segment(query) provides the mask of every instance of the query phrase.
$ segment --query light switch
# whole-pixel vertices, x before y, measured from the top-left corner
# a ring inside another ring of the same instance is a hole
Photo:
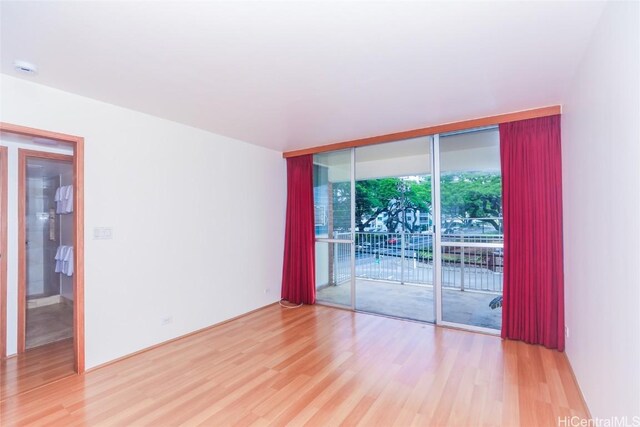
[[[95,227],[94,230],[93,234],[94,240],[108,240],[112,239],[113,231],[111,227]]]

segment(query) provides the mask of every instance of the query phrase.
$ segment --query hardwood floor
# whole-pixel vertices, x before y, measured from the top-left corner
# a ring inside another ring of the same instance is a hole
[[[0,361],[0,400],[16,395],[52,382],[62,378],[74,375],[74,356],[72,339],[65,339],[29,350],[22,354]]]
[[[548,349],[516,342],[504,342],[495,337],[318,306],[307,306],[297,309],[283,309],[275,305],[230,322],[103,367],[79,376],[74,376],[2,401],[0,425],[106,425],[110,426],[227,425],[378,425],[382,426],[435,425],[557,425],[557,417],[569,415],[587,416],[565,355]]]

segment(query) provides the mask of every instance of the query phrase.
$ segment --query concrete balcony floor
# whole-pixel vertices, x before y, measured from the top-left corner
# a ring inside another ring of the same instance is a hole
[[[397,282],[386,282],[357,278],[356,283],[356,309],[363,311],[420,321],[435,322],[433,286],[423,285],[401,284]],[[445,288],[443,290],[443,320],[468,325],[477,326],[499,330],[501,326],[501,320],[502,312],[500,308],[493,310],[489,307],[489,302],[501,294],[495,293]],[[350,285],[348,281],[341,284],[323,287],[317,291],[317,299],[320,303],[324,302],[341,305],[350,305]]]

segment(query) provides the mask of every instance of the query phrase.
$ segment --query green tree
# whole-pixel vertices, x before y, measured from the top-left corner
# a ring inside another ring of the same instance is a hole
[[[401,222],[405,230],[412,232],[417,231],[418,212],[428,212],[431,208],[431,194],[432,188],[430,176],[408,178],[385,178],[360,181],[356,182],[356,226],[361,232],[372,224],[380,214],[387,213],[385,225],[389,231],[395,230]],[[501,185],[500,173],[474,172],[444,174],[441,179],[441,202],[442,216],[445,227],[450,228],[456,225],[469,226],[475,218],[492,226],[497,232],[501,232],[501,224],[494,218],[502,216]],[[334,184],[334,204],[345,201],[350,195],[350,186],[346,183],[339,188]],[[409,222],[409,212],[413,212],[413,220]]]
[[[494,218],[502,216],[502,186],[500,173],[455,173],[442,175],[441,182],[441,208],[442,216],[445,227],[457,224],[464,226],[470,225],[471,219],[476,218],[485,223],[490,224],[496,231],[501,232],[501,224]]]
[[[356,182],[356,214],[358,231],[364,231],[380,214],[387,213],[385,225],[389,231],[395,230],[400,223],[405,229],[412,232],[417,231],[418,211],[425,212],[429,210],[431,203],[431,183],[429,177],[420,177],[417,181],[400,178],[385,178],[360,181]],[[407,212],[413,212],[413,220],[409,221]]]

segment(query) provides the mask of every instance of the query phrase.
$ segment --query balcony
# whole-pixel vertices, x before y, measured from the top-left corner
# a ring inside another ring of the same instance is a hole
[[[366,233],[357,232],[355,246],[356,308],[365,311],[423,321],[434,322],[433,261],[433,236],[429,233]],[[488,304],[497,296],[502,295],[503,257],[501,235],[445,235],[442,244],[442,300],[443,320],[452,322],[500,330],[501,320],[501,309],[491,309]],[[327,258],[329,278],[318,283],[317,297],[319,301],[335,304],[350,305],[350,251],[348,245],[336,245],[329,250]]]

